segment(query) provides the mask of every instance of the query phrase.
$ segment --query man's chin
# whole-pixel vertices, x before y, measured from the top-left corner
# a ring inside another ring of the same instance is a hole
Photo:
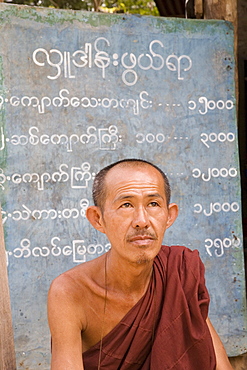
[[[143,250],[138,252],[135,259],[135,263],[138,265],[142,265],[148,264],[153,261],[156,256],[158,253],[159,252],[155,253],[154,250],[145,250],[143,247]]]
[[[140,257],[140,258],[136,260],[136,264],[139,265],[146,265],[153,261],[153,259],[146,258],[144,257]]]

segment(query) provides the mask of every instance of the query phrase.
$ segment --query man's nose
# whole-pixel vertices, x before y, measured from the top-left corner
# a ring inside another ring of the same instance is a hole
[[[150,224],[149,217],[148,213],[144,207],[139,207],[137,208],[136,208],[134,213],[133,218],[132,224],[133,228],[147,228]]]

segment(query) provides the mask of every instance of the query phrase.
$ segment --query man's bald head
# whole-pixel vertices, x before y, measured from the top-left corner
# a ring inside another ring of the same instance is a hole
[[[103,212],[108,189],[107,188],[105,179],[109,171],[110,171],[117,166],[119,166],[124,168],[129,167],[133,168],[136,167],[140,168],[150,166],[154,168],[162,175],[164,182],[164,187],[166,196],[167,206],[169,205],[170,201],[171,194],[170,185],[167,177],[161,169],[155,165],[150,162],[144,160],[138,159],[123,159],[125,160],[118,161],[107,166],[101,170],[99,172],[96,176],[93,185],[93,199],[95,206],[98,206],[101,210]]]

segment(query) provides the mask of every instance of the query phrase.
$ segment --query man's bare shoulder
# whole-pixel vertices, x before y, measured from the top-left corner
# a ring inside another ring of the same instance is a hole
[[[66,316],[67,320],[67,324],[66,330],[70,330],[67,328],[76,327],[80,331],[84,331],[88,323],[88,303],[91,297],[100,294],[103,289],[100,284],[100,281],[103,281],[101,274],[102,274],[101,269],[103,258],[99,257],[94,260],[79,265],[63,273],[54,279],[50,287],[48,294],[48,320],[52,334],[56,336],[56,330],[61,329],[61,318]]]
[[[98,282],[102,281],[101,276],[103,272],[103,264],[104,256],[101,256],[93,260],[83,263],[68,270],[63,273],[54,279],[50,287],[49,294],[50,294],[62,297],[63,295],[70,299],[72,298],[83,297],[83,292],[93,289],[94,285],[98,286]]]

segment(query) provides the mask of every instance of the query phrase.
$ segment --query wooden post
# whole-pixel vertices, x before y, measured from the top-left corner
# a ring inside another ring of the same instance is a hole
[[[94,11],[98,12],[99,10],[100,5],[101,7],[102,0],[96,0],[92,1],[94,2]]]
[[[195,0],[194,2],[195,12],[195,16],[197,19],[201,19],[203,16],[203,0]]]
[[[237,111],[239,114],[239,93],[238,70],[238,17],[238,0],[204,0],[204,19],[220,19],[229,21],[233,23],[234,29],[234,49],[236,64],[235,73],[236,93]],[[247,369],[247,353],[236,357],[230,358],[231,364],[235,370]],[[245,137],[245,123],[243,123],[244,129],[240,127],[242,135],[240,133],[240,140],[243,140],[243,137]],[[244,107],[240,106],[240,110]],[[240,114],[243,114],[242,110]],[[245,148],[245,142],[244,145]]]
[[[204,18],[207,19],[222,19],[230,21],[234,23],[237,22],[237,0],[204,0]]]
[[[237,112],[238,110],[239,87],[238,84],[238,70],[237,66],[238,56],[238,44],[237,31],[238,27],[237,14],[237,4],[238,0],[204,0],[204,19],[216,19],[229,21],[233,23],[234,29],[234,50],[236,65],[235,72],[235,76],[236,92]]]
[[[16,362],[15,355],[13,334],[10,301],[7,272],[6,255],[3,230],[1,212],[0,208],[0,370],[16,370]]]

